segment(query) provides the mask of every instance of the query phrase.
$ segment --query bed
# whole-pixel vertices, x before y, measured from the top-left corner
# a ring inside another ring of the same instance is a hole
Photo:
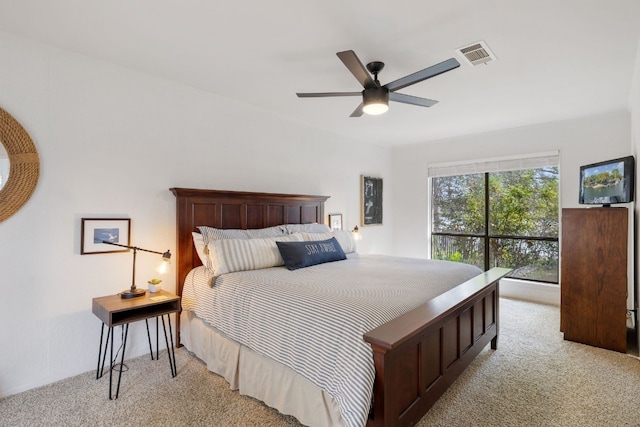
[[[362,340],[353,346],[367,350],[371,373],[363,366],[361,378],[370,382],[369,394],[361,393],[361,388],[339,392],[323,382],[325,371],[311,372],[297,370],[299,365],[316,366],[316,353],[335,354],[333,336],[325,342],[311,334],[303,334],[314,350],[305,353],[295,345],[296,350],[286,352],[278,344],[273,352],[241,343],[245,340],[227,331],[224,326],[214,327],[194,307],[192,301],[196,282],[224,284],[224,280],[234,280],[236,273],[220,275],[213,283],[195,250],[192,233],[202,225],[221,229],[254,230],[288,224],[324,223],[324,196],[297,195],[172,188],[177,202],[177,293],[183,297],[183,311],[177,322],[177,341],[205,362],[209,369],[225,377],[232,388],[258,399],[286,414],[293,415],[305,425],[355,425],[390,426],[415,424],[437,400],[483,348],[489,344],[496,350],[498,334],[498,281],[510,270],[499,268],[480,273],[410,309],[394,308],[383,322],[373,319],[375,327],[362,329]],[[254,325],[271,320],[268,310],[254,305],[241,316],[253,317],[266,310]],[[273,290],[279,287],[287,272],[286,268],[272,268],[268,273],[274,276]],[[351,253],[344,263],[328,263],[336,265],[378,263]],[[220,304],[214,312],[220,316],[225,309],[232,310],[221,318],[229,320],[238,315],[231,304]],[[341,304],[336,300],[323,307],[320,303],[299,311],[330,310]],[[275,292],[261,284],[265,300]],[[321,271],[328,268],[328,264],[300,270]],[[316,320],[308,322],[310,328],[325,323]],[[348,359],[358,359],[350,349]],[[198,292],[210,292],[205,285]],[[275,343],[282,337],[268,338]],[[253,337],[259,341],[261,337],[259,333]],[[399,274],[405,267],[395,269]],[[358,364],[352,371],[360,371]]]

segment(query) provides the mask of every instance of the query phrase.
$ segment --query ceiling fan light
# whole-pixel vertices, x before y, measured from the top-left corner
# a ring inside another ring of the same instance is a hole
[[[370,115],[377,115],[385,113],[388,109],[389,95],[388,89],[381,87],[380,88],[366,89],[363,92],[363,112]]]
[[[373,102],[366,105],[364,105],[363,109],[364,113],[371,115],[379,115],[385,113],[388,109],[389,108],[387,104],[381,102],[377,103]]]

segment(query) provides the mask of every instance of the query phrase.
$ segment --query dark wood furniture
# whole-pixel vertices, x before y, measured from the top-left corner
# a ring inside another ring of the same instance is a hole
[[[623,207],[613,208],[579,208],[562,210],[561,294],[561,329],[565,339],[621,352],[627,352],[626,330],[628,209]]]
[[[413,310],[367,333],[363,338],[372,345],[376,375],[374,387],[374,406],[368,425],[375,426],[413,425],[417,422],[489,342],[493,349],[497,348],[499,296],[497,282],[511,270],[498,268],[484,273]],[[177,288],[180,296],[185,277],[191,269],[201,264],[193,246],[192,233],[199,226],[206,225],[218,228],[260,228],[289,223],[324,222],[324,196],[312,196],[171,188],[177,199]]]
[[[136,321],[145,320],[147,328],[147,332],[151,357],[153,361],[153,352],[147,319],[156,318],[156,360],[158,356],[158,343],[159,329],[158,318],[161,319],[172,377],[177,375],[175,359],[173,334],[171,330],[171,322],[169,314],[180,312],[180,297],[174,294],[162,290],[154,293],[146,292],[145,296],[123,300],[119,294],[93,298],[92,305],[92,311],[102,322],[96,379],[102,376],[109,343],[111,340],[109,387],[109,399],[118,399],[127,340],[129,324]],[[124,327],[124,333],[118,379],[115,396],[112,394],[113,356],[113,328],[120,325]],[[167,315],[170,343],[167,335],[167,328],[163,315]],[[103,347],[105,325],[107,329],[107,337]]]

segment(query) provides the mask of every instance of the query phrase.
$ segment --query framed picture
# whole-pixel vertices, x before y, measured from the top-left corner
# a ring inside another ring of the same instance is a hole
[[[81,233],[81,255],[90,254],[120,252],[126,252],[130,249],[101,243],[105,240],[123,245],[130,245],[130,218],[114,219],[82,218]]]
[[[331,230],[341,230],[343,229],[342,220],[342,214],[329,214],[329,226]]]
[[[383,221],[383,182],[382,178],[370,177],[362,175],[361,178],[361,226],[378,225],[382,225]]]

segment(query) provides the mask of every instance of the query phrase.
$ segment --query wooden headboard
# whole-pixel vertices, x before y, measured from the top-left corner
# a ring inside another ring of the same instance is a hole
[[[197,226],[209,226],[221,229],[256,229],[285,224],[324,223],[324,202],[329,198],[325,196],[299,195],[230,191],[177,188],[170,188],[177,200],[176,264],[176,293],[181,296],[184,281],[189,271],[201,264],[193,244],[192,231],[198,231]]]

